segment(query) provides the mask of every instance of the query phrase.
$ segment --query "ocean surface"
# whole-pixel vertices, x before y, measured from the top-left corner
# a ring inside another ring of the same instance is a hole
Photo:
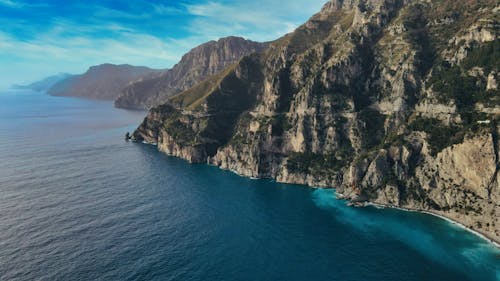
[[[423,214],[387,209],[346,207],[345,202],[335,199],[333,190],[317,190],[299,186],[279,184],[269,180],[251,180],[205,165],[193,165],[159,153],[154,146],[125,142],[123,136],[141,122],[146,113],[113,109],[112,103],[49,96],[39,93],[16,91],[0,93],[0,280],[288,280],[385,280],[452,280],[500,280],[500,251],[484,240],[444,220]]]

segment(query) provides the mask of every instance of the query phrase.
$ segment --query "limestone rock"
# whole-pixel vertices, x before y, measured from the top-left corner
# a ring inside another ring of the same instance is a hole
[[[475,5],[476,1],[432,0],[332,0],[317,14],[293,32],[273,42],[262,52],[245,57],[222,72],[169,99],[164,105],[154,108],[132,137],[159,144],[159,149],[193,162],[209,163],[245,176],[275,179],[279,182],[305,184],[315,187],[334,187],[343,198],[358,202],[372,202],[404,208],[434,212],[456,220],[496,240],[500,240],[498,214],[500,198],[498,185],[500,104],[497,90],[485,91],[487,84],[482,73],[498,73],[494,51],[498,44],[493,10],[497,5],[496,1],[488,0]]]

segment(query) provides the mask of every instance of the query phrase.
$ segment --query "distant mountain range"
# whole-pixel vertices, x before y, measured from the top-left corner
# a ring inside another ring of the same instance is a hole
[[[182,57],[181,61],[171,69],[157,70],[139,66],[106,64],[90,67],[88,71],[80,75],[74,75],[64,74],[53,76],[26,86],[16,86],[16,88],[27,88],[39,91],[45,91],[52,96],[67,96],[106,100],[115,100],[115,106],[119,108],[134,109],[145,109],[160,105],[168,100],[172,96],[188,89],[212,75],[219,73],[227,67],[237,62],[246,55],[264,50],[269,44],[251,41],[240,37],[227,37],[205,43],[191,50]]]
[[[72,77],[74,75],[66,73],[62,73],[56,75],[50,76],[39,81],[26,85],[13,85],[12,88],[15,89],[27,89],[39,92],[43,92],[47,91],[59,82]]]

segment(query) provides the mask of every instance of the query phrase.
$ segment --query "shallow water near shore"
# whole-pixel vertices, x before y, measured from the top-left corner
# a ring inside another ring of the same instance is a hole
[[[500,280],[500,251],[488,242],[449,222],[429,215],[391,209],[353,208],[336,199],[333,190],[281,184],[268,180],[251,180],[205,165],[193,165],[159,153],[154,146],[123,142],[124,132],[131,131],[143,120],[144,112],[112,109],[112,103],[68,98],[57,98],[38,93],[16,91],[0,93],[0,280],[479,280]]]

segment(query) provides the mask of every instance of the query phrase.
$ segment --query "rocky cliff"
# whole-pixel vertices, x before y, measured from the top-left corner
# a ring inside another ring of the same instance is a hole
[[[391,206],[433,212],[453,219],[500,242],[499,136],[500,106],[498,84],[500,63],[498,56],[500,45],[498,38],[500,5],[495,0],[332,0],[317,14],[295,31],[272,43],[264,52],[245,57],[222,72],[171,98],[163,105],[153,109],[132,136],[135,140],[157,143],[160,150],[195,163],[209,163],[248,176],[260,178],[273,178],[280,182],[305,184],[317,187],[335,187],[340,196],[355,202],[371,202]]]
[[[160,76],[152,79],[145,79],[132,84],[126,88],[120,96],[115,102],[115,107],[122,108],[143,109],[164,103],[172,96],[190,88],[202,81],[207,77],[222,71],[227,67],[235,63],[243,57],[252,53],[262,51],[268,44],[250,41],[239,37],[228,37],[215,41],[211,41],[201,45],[193,49],[183,56],[180,62]]]
[[[54,84],[47,92],[51,95],[58,96],[67,96],[106,100],[113,100],[117,98],[125,87],[139,79],[147,79],[160,75],[161,71],[152,69],[145,67],[140,67],[128,65],[122,65],[105,64],[91,67],[84,74],[71,76]]]

